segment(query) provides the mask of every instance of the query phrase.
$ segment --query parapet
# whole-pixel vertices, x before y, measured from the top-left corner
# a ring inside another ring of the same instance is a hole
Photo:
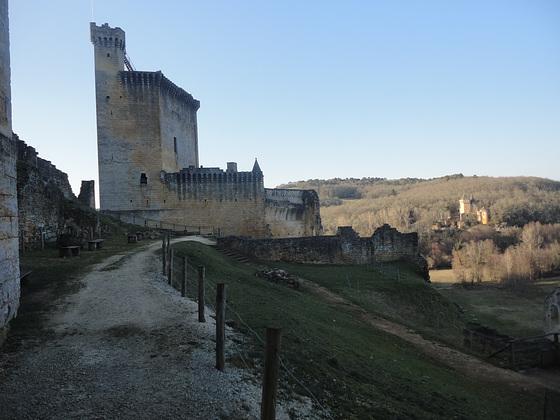
[[[91,41],[94,46],[116,47],[125,52],[125,31],[118,27],[114,28],[109,27],[108,23],[103,24],[102,26],[98,27],[95,22],[90,22],[90,37]]]
[[[197,100],[190,94],[183,89],[179,87],[163,75],[161,71],[154,72],[140,71],[119,71],[120,82],[126,86],[153,86],[159,88],[164,93],[175,97],[191,106],[197,111],[200,107],[200,101]]]

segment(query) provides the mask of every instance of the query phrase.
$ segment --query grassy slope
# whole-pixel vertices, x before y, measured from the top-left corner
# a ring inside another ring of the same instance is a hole
[[[509,389],[497,389],[489,384],[479,383],[458,374],[419,353],[405,342],[393,336],[373,329],[356,320],[349,314],[334,308],[304,290],[296,291],[268,283],[253,276],[254,267],[233,262],[207,247],[194,243],[184,243],[174,247],[178,256],[188,255],[191,278],[196,278],[195,266],[204,265],[209,283],[226,282],[228,306],[238,312],[246,323],[264,339],[266,326],[279,325],[283,327],[281,356],[289,368],[329,410],[333,418],[455,418],[476,419],[499,418],[517,419],[533,418],[541,409],[541,395]],[[291,266],[288,271],[311,280],[347,297],[368,310],[416,324],[422,329],[453,337],[462,323],[452,305],[428,284],[401,265],[379,267],[323,267]],[[284,372],[281,377],[284,392],[306,393]],[[261,360],[264,346],[254,339],[247,360]],[[237,316],[228,309],[228,318],[237,320]],[[400,280],[390,280],[398,270]],[[405,315],[411,309],[413,321]]]
[[[545,299],[558,283],[560,277],[544,279],[534,284],[526,283],[524,287],[511,291],[504,289],[498,289],[495,284],[488,284],[476,285],[473,289],[450,288],[451,285],[457,281],[451,270],[430,271],[431,281],[439,287],[448,288],[441,292],[466,310],[465,320],[478,322],[496,329],[501,333],[519,337],[537,336],[543,334],[542,322],[543,318],[543,303]]]

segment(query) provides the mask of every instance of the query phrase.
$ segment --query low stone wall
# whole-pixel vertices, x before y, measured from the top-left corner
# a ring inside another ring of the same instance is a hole
[[[259,258],[271,261],[312,264],[361,265],[401,260],[411,262],[417,266],[417,272],[429,282],[429,274],[426,260],[419,255],[418,246],[418,238],[416,233],[403,234],[386,224],[376,230],[371,238],[362,238],[350,227],[339,227],[337,235],[333,236],[325,236],[294,238],[268,239],[255,239],[248,237],[232,237],[218,238],[218,246],[254,258]]]

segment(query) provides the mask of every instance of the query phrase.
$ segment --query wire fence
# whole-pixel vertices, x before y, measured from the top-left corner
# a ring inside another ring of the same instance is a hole
[[[179,232],[186,235],[211,235],[217,237],[232,235],[236,232],[235,228],[227,226],[205,225],[196,225],[185,223],[178,223],[163,221],[159,219],[146,217],[144,216],[131,213],[104,211],[104,213],[112,216],[122,222],[140,226],[147,228],[151,228],[165,230],[173,232]]]
[[[392,264],[386,264],[378,263],[369,267],[374,274],[378,274],[392,281],[407,283],[410,279],[411,274],[407,273],[401,273],[399,269]],[[292,380],[304,390],[321,410],[325,418],[333,419],[329,412],[320,402],[310,389],[299,379],[294,375],[280,355],[277,355],[280,365]],[[555,393],[549,393],[547,388],[544,399],[544,420],[559,418],[560,410],[560,397]],[[176,290],[181,290],[182,284],[183,263],[182,259],[173,259],[173,268],[166,273],[171,272],[171,284]],[[236,310],[231,307],[226,301],[225,305],[228,310],[237,317],[239,321],[261,344],[265,345],[266,343],[256,330],[249,325]],[[210,308],[216,313],[216,307],[212,297],[217,295],[217,291],[204,275],[204,287],[212,292],[212,294],[205,293],[205,306]],[[186,297],[191,299],[197,301],[198,297],[198,280],[190,280],[186,282]],[[187,259],[186,264],[186,274],[189,279],[198,279],[199,273],[199,267],[189,264]],[[240,348],[236,343],[230,342],[229,345],[235,352],[247,370],[251,370]],[[345,280],[349,288],[360,292],[360,285],[359,280],[355,280],[347,275]],[[375,299],[373,291],[371,299]]]
[[[186,261],[186,273],[187,277],[186,288],[186,297],[196,301],[198,298],[198,281],[199,271],[198,266],[193,266]],[[177,290],[181,290],[182,286],[183,270],[183,263],[182,258],[173,258],[171,271],[168,267],[163,274],[169,279],[169,273],[171,273],[171,286]],[[333,419],[329,412],[307,386],[293,374],[281,357],[278,355],[279,362],[282,367],[293,380],[306,391],[328,419]],[[240,314],[229,305],[226,300],[226,308],[238,318],[240,323],[250,331],[260,343],[265,344],[265,342],[259,334],[244,320]],[[216,312],[216,308],[211,296],[216,296],[217,291],[204,275],[204,287],[212,291],[212,295],[205,293],[205,305]],[[233,345],[233,348],[246,368],[250,370],[249,365],[238,346]],[[197,279],[197,281],[191,280],[187,279]]]

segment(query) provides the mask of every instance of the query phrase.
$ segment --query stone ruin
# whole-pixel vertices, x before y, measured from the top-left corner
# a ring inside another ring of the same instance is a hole
[[[296,238],[262,239],[234,236],[218,238],[217,246],[252,258],[281,262],[315,264],[363,265],[383,262],[400,261],[408,261],[416,267],[416,272],[429,282],[429,275],[427,262],[419,253],[417,233],[401,233],[386,224],[377,229],[370,238],[362,238],[350,227],[339,227],[337,234],[333,236],[320,236]]]
[[[560,333],[560,319],[559,315],[560,309],[560,286],[554,289],[547,297],[545,300],[545,316],[543,322],[543,328],[546,334],[555,333]]]

